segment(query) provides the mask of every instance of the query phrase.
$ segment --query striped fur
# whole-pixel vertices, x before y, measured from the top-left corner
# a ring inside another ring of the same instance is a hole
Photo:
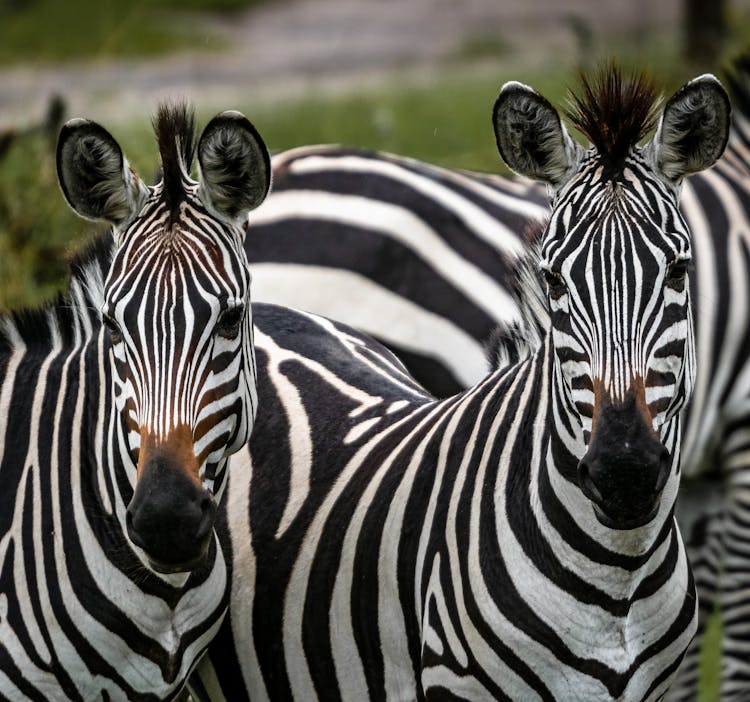
[[[130,169],[116,141],[102,127],[84,120],[69,121],[60,136],[58,169],[65,198],[81,214],[113,225],[74,266],[67,296],[42,309],[4,316],[0,322],[0,472],[7,479],[0,503],[0,700],[171,700],[216,631],[226,611],[229,591],[227,568],[213,525],[215,506],[225,486],[227,457],[245,443],[253,426],[257,399],[249,299],[249,280],[241,220],[219,213],[199,184],[188,177],[190,165],[181,146],[192,143],[192,122],[186,108],[163,108],[156,121],[165,178],[148,189]],[[222,308],[241,303],[246,312],[234,329],[222,327]],[[233,116],[218,116],[222,130],[251,132]],[[134,505],[146,484],[147,529]],[[267,179],[268,168],[256,163],[257,180]]]
[[[254,215],[254,236],[245,241],[258,299],[312,311],[340,320],[377,337],[404,359],[416,378],[438,396],[448,396],[478,381],[488,371],[482,341],[494,327],[522,321],[514,301],[502,281],[510,276],[518,256],[527,249],[522,233],[527,222],[547,217],[547,197],[538,186],[495,177],[455,172],[400,157],[335,147],[305,147],[273,157],[274,191]]]
[[[555,318],[540,347],[525,361],[496,371],[462,394],[438,401],[412,385],[389,354],[350,329],[309,314],[259,306],[256,315],[261,401],[278,410],[261,416],[244,461],[233,468],[226,511],[233,567],[230,615],[193,682],[196,697],[215,700],[311,699],[660,699],[672,680],[697,623],[693,581],[672,512],[679,481],[679,407],[688,397],[693,372],[689,285],[674,278],[673,261],[690,256],[690,240],[675,203],[675,186],[659,176],[649,149],[632,149],[621,171],[603,177],[598,153],[565,149],[577,158],[566,181],[558,183],[552,219],[542,238],[542,267],[565,280],[565,292],[551,286],[548,295],[570,311]],[[612,421],[608,407],[614,407],[638,446],[659,447],[652,467],[645,458],[627,483],[612,475],[602,480],[580,469],[603,451],[606,469],[621,461],[608,451],[629,452],[627,435],[604,436]],[[620,375],[608,373],[620,339],[634,340],[627,325],[644,321]],[[600,291],[615,288],[639,314],[607,316]],[[645,499],[636,485],[661,465],[664,481]],[[602,392],[590,403],[580,401],[581,378]],[[620,398],[616,376],[631,379]],[[597,322],[599,338],[583,322]],[[626,398],[644,391],[633,406]],[[586,260],[597,273],[589,280]]]
[[[544,287],[535,271],[524,281],[520,302],[531,305],[526,314],[520,307],[513,274],[519,250],[526,251],[528,238],[548,216],[542,189],[518,180],[452,171],[397,156],[336,147],[298,148],[275,157],[275,192],[257,213],[258,235],[248,242],[254,262],[257,298],[295,306],[340,319],[379,338],[402,358],[411,372],[437,396],[447,396],[482,379],[485,345],[489,345],[491,366],[509,364],[538,342],[535,327],[546,328],[546,310],[529,292]],[[701,598],[700,630],[718,602],[727,613],[724,622],[723,699],[741,698],[750,687],[750,670],[745,649],[750,623],[745,613],[750,572],[744,546],[750,514],[741,477],[750,471],[745,454],[750,416],[747,411],[748,340],[750,212],[750,59],[738,59],[728,76],[734,110],[727,152],[712,170],[692,176],[682,188],[681,209],[693,235],[694,269],[690,278],[696,310],[697,373],[693,407],[686,419],[682,469],[693,482],[685,485],[686,498],[677,504]],[[672,698],[695,699],[700,640],[698,636],[684,664],[686,682]],[[292,284],[301,273],[317,281],[322,291],[335,290],[335,294],[305,295]],[[530,327],[520,320],[526,317],[536,320]]]

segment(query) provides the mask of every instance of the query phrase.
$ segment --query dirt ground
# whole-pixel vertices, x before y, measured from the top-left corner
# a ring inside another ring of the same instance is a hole
[[[132,61],[99,61],[41,68],[16,68],[0,71],[0,126],[38,120],[51,93],[65,94],[72,114],[83,114],[109,122],[137,115],[167,96],[187,97],[204,109],[219,109],[238,104],[259,103],[306,92],[343,90],[390,80],[419,79],[489,43],[506,48],[508,60],[540,65],[579,50],[581,28],[595,36],[601,32],[628,31],[635,33],[646,26],[676,33],[682,0],[480,0],[278,0],[234,17],[200,20],[208,35],[221,35],[229,47],[221,53],[185,52],[164,58]],[[749,6],[748,0],[734,0]]]

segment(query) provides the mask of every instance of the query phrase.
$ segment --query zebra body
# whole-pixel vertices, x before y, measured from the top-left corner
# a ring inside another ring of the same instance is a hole
[[[528,342],[523,303],[529,289],[517,291],[512,272],[519,248],[526,248],[525,233],[540,226],[549,213],[544,193],[538,186],[491,175],[451,171],[402,157],[347,148],[322,146],[296,149],[274,157],[275,191],[258,212],[258,235],[250,243],[256,276],[258,299],[295,306],[341,320],[378,338],[398,354],[415,377],[438,396],[450,395],[482,379],[482,363],[489,339],[503,353],[496,363],[509,363]],[[750,687],[750,668],[744,646],[750,626],[745,610],[750,586],[750,567],[745,552],[750,505],[747,501],[749,403],[746,379],[750,373],[748,253],[750,249],[750,127],[750,60],[737,61],[729,77],[734,109],[727,151],[710,171],[696,174],[682,185],[680,208],[693,236],[694,270],[690,278],[695,307],[698,364],[694,397],[685,417],[682,470],[687,478],[677,509],[701,596],[701,630],[717,604],[723,608],[723,699],[741,698]],[[673,699],[692,699],[696,696],[700,640],[698,636],[685,663],[682,690],[673,692]],[[292,284],[302,270],[312,271],[322,290],[335,289],[336,295],[310,296]],[[436,267],[430,247],[449,251],[462,265]],[[534,306],[531,326],[546,325],[546,311]],[[473,279],[492,279],[496,286],[473,287]],[[378,220],[374,213],[391,212],[389,219]],[[300,245],[295,250],[288,241],[293,236]],[[430,236],[410,235],[426,229]],[[340,203],[335,213],[328,201]]]
[[[413,384],[389,353],[350,329],[313,315],[257,304],[255,310],[260,402],[283,411],[262,412],[248,450],[233,459],[226,510],[234,571],[230,615],[199,669],[201,681],[192,688],[196,698],[213,700],[420,699],[450,695],[473,700],[591,699],[660,699],[694,631],[693,583],[678,533],[668,515],[673,494],[665,494],[658,523],[646,540],[602,528],[590,508],[574,519],[566,508],[546,513],[549,494],[569,497],[571,488],[544,464],[550,448],[551,407],[545,393],[552,381],[550,345],[518,367],[497,371],[472,389],[448,400],[435,401]]]
[[[267,154],[252,126],[237,113],[219,114],[204,131],[197,150],[202,169],[201,184],[189,180],[193,122],[185,108],[163,108],[155,123],[161,149],[164,180],[150,189],[135,176],[111,135],[95,123],[74,119],[63,128],[58,146],[58,170],[64,195],[77,213],[113,224],[73,266],[68,294],[44,309],[7,314],[0,321],[0,473],[8,480],[0,498],[0,700],[160,700],[173,698],[220,625],[229,599],[228,569],[212,524],[217,501],[224,489],[228,456],[248,439],[257,402],[249,313],[230,341],[214,337],[214,324],[208,324],[209,343],[197,344],[190,326],[218,315],[218,334],[226,332],[221,311],[205,309],[226,290],[238,291],[244,303],[250,289],[240,220],[251,206],[246,199],[251,184],[259,188],[254,205],[264,196],[268,179]],[[258,152],[232,162],[213,158],[227,141],[247,144]],[[239,194],[223,199],[226,184],[235,184]]]
[[[689,84],[666,105],[663,121],[649,147],[633,148],[651,120],[646,86],[591,92],[602,96],[604,124],[623,114],[633,115],[586,153],[569,138],[555,110],[528,87],[508,83],[497,100],[495,122],[500,150],[513,166],[550,183],[555,212],[542,238],[540,266],[548,278],[552,325],[529,359],[496,371],[466,392],[436,401],[405,377],[387,353],[345,327],[309,314],[273,311],[256,314],[262,402],[276,410],[259,419],[241,479],[235,465],[226,513],[232,563],[231,613],[190,685],[199,698],[220,699],[660,699],[670,685],[697,624],[692,576],[672,513],[679,482],[679,409],[689,395],[694,374],[692,324],[686,268],[691,242],[674,201],[685,163],[670,161],[676,153],[693,153],[674,126],[677,119],[706,154],[720,155],[728,122],[728,103],[716,80],[706,77]],[[582,105],[578,125],[593,133],[596,123]]]
[[[483,343],[495,327],[522,322],[516,303],[505,283],[527,246],[521,234],[529,222],[540,222],[548,215],[548,198],[541,187],[488,175],[454,172],[406,158],[352,149],[320,146],[295,149],[273,157],[274,190],[254,216],[254,236],[245,242],[259,300],[312,311],[344,322],[375,336],[404,359],[415,378],[438,396],[449,396],[478,382],[486,374],[487,366]],[[300,286],[298,280],[308,280],[310,285]]]

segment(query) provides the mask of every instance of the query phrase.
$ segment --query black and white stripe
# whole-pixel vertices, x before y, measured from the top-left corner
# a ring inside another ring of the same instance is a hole
[[[268,154],[251,125],[237,113],[223,113],[208,124],[197,147],[202,173],[200,183],[188,178],[193,146],[192,118],[184,107],[162,108],[156,120],[164,177],[149,189],[133,173],[113,137],[96,123],[74,119],[63,128],[58,145],[58,171],[66,200],[81,215],[113,224],[74,265],[68,295],[43,309],[4,316],[0,322],[0,472],[5,483],[0,500],[0,700],[171,700],[218,628],[227,608],[229,589],[227,567],[212,524],[217,502],[225,484],[227,457],[245,443],[253,426],[257,397],[249,301],[249,274],[243,246],[245,213],[264,196],[269,181]],[[256,152],[226,159],[226,145],[247,143]],[[235,187],[237,194],[227,200],[224,187]]]
[[[520,322],[520,314],[504,282],[527,247],[522,235],[526,223],[543,219],[549,213],[546,193],[537,186],[491,176],[454,172],[401,157],[336,147],[307,147],[283,153],[273,158],[274,190],[253,218],[256,235],[246,241],[259,299],[318,312],[376,336],[405,360],[415,378],[441,397],[468,387],[485,375],[487,367],[482,341],[495,326]]]
[[[521,320],[529,317],[545,328],[547,311],[533,299],[533,280],[519,291],[512,273],[519,248],[546,218],[548,209],[542,188],[526,182],[482,174],[457,172],[389,154],[323,146],[298,149],[274,156],[275,191],[258,212],[259,235],[248,243],[255,263],[258,299],[295,306],[338,319],[377,337],[397,353],[417,379],[440,398],[478,382],[485,372],[482,361],[488,339],[495,366],[511,362],[537,335]],[[682,190],[680,208],[693,234],[694,270],[690,278],[695,305],[698,367],[694,399],[685,424],[682,470],[688,478],[678,512],[701,596],[701,630],[718,602],[724,611],[724,655],[722,700],[750,689],[750,658],[746,653],[750,624],[745,593],[750,592],[750,565],[744,544],[749,540],[750,509],[744,476],[750,475],[748,389],[745,379],[749,376],[750,244],[750,58],[737,60],[728,76],[734,108],[729,143],[717,166],[688,180]],[[695,698],[700,640],[698,636],[684,664],[684,683],[674,699]],[[320,283],[317,296],[293,284],[306,271]],[[435,251],[447,250],[461,265],[434,267]],[[472,286],[472,268],[495,282],[496,288]],[[389,219],[377,220],[374,213],[391,212]],[[413,231],[428,231],[430,236],[411,236]]]
[[[555,187],[553,218],[542,238],[542,266],[550,278],[549,294],[557,306],[552,327],[529,359],[496,371],[462,394],[436,401],[413,384],[390,354],[348,328],[311,314],[258,305],[256,315],[260,398],[265,406],[248,449],[233,466],[226,507],[232,562],[231,614],[195,675],[194,694],[211,700],[418,699],[660,699],[672,680],[697,623],[693,581],[672,512],[679,482],[679,408],[688,398],[694,372],[689,288],[681,262],[691,256],[690,238],[676,205],[680,163],[674,161],[675,123],[690,124],[691,109],[714,118],[709,135],[694,123],[690,136],[716,159],[728,121],[728,103],[716,80],[705,77],[690,84],[667,105],[663,126],[649,146],[620,153],[604,144],[584,154],[567,135],[552,107],[529,88],[510,83],[498,98],[497,132],[508,134],[508,121],[527,134],[526,145],[543,133],[549,140],[523,154],[502,152],[516,168],[534,154],[551,154],[536,173]],[[597,92],[609,114],[632,114],[627,91]],[[648,122],[649,90],[638,88],[631,96],[648,107],[624,138],[631,146]],[[610,316],[601,290],[614,290],[621,308]],[[591,387],[590,403],[577,391]]]

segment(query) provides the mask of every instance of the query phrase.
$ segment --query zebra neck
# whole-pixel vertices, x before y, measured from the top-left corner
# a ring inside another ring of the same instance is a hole
[[[482,573],[478,588],[484,588],[483,601],[503,602],[508,611],[527,611],[529,618],[551,623],[569,614],[571,630],[592,640],[611,637],[615,620],[619,632],[629,630],[639,611],[634,605],[648,591],[658,592],[659,607],[671,607],[677,591],[685,592],[690,586],[686,558],[672,519],[670,503],[648,527],[624,532],[608,529],[597,520],[590,502],[568,475],[579,460],[573,452],[560,453],[561,440],[555,428],[553,357],[548,343],[524,364],[491,376],[463,399],[471,410],[464,413],[465,431],[449,432],[460,435],[463,464],[453,470],[452,497],[446,519],[448,552],[466,553],[466,573]],[[570,593],[579,593],[592,617],[585,623],[576,620],[576,606],[566,609]],[[465,542],[457,541],[456,532]]]

